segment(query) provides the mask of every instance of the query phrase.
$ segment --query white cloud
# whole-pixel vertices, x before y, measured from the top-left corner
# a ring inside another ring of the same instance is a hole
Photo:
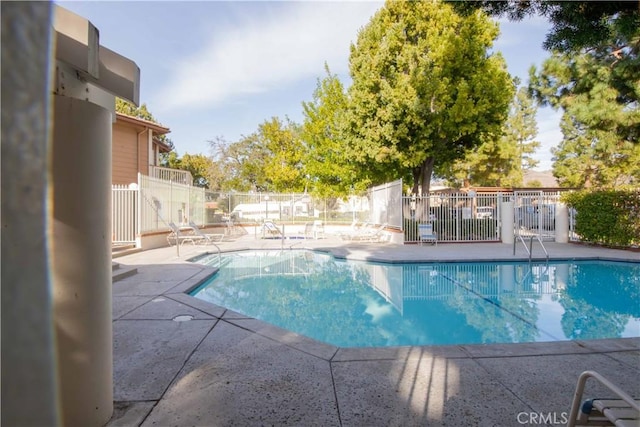
[[[319,3],[294,2],[280,4],[279,12],[258,17],[248,14],[239,17],[238,22],[211,35],[197,54],[185,59],[176,59],[177,65],[171,70],[169,79],[155,104],[162,110],[182,109],[186,106],[195,107],[219,106],[238,96],[263,92],[305,78],[322,76],[324,61],[328,63],[333,72],[340,73],[346,70],[350,43],[355,42],[358,30],[366,24],[381,4],[377,2],[351,2]]]

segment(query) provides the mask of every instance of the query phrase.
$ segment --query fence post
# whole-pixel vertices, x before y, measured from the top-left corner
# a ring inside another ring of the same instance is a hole
[[[142,214],[141,193],[142,189],[141,174],[139,171],[137,174],[137,186],[135,195],[136,217],[134,218],[135,224],[135,230],[136,248],[142,248],[142,241],[141,234],[140,230],[142,221]]]
[[[569,229],[568,210],[566,205],[562,202],[558,202],[555,206],[555,213],[554,217],[555,223],[555,241],[558,243],[568,243],[569,237]]]
[[[500,206],[500,214],[502,219],[501,236],[503,243],[512,244],[514,243],[515,236],[514,235],[514,201],[509,201],[507,202],[503,201]]]
[[[460,193],[456,192],[456,198],[455,196],[456,204],[455,202],[456,222],[455,220],[456,226],[456,240],[459,241],[460,239],[460,235],[459,231],[460,227],[459,226],[461,218],[461,210],[459,206],[459,194]]]

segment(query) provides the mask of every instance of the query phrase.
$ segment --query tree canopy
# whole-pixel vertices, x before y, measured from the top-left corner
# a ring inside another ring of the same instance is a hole
[[[325,64],[326,77],[319,79],[311,101],[303,103],[304,120],[301,130],[306,150],[303,160],[304,170],[310,186],[309,191],[322,197],[338,197],[365,190],[369,183],[347,154],[343,129],[343,119],[348,107],[348,99],[343,85],[337,76],[329,71],[329,67]]]
[[[265,147],[261,145],[257,133],[253,133],[248,136],[244,136],[239,140],[232,143],[228,143],[220,138],[215,140],[209,141],[213,154],[213,158],[221,172],[219,175],[221,180],[218,186],[223,190],[250,191],[264,191],[268,190],[268,184],[263,173],[264,167],[268,153]]]
[[[530,90],[541,103],[564,111],[561,127],[565,139],[553,150],[554,160],[553,171],[562,186],[613,186],[625,183],[637,184],[640,180],[640,113],[639,109],[640,85],[640,9],[637,1],[598,2],[594,1],[549,1],[535,0],[524,2],[516,1],[496,2],[483,0],[452,2],[453,6],[463,13],[470,13],[480,8],[495,16],[506,16],[512,20],[520,20],[529,15],[539,15],[547,18],[552,25],[543,46],[552,52],[551,58],[544,62],[541,72],[533,70],[531,74]]]
[[[456,186],[466,185],[485,186],[523,186],[524,172],[535,167],[537,163],[532,156],[540,145],[535,139],[537,132],[536,114],[537,110],[534,102],[528,94],[526,87],[520,87],[512,101],[509,110],[509,116],[502,129],[502,133],[499,137],[491,135],[475,150],[468,152],[465,158],[455,163],[445,176]]]
[[[260,124],[257,131],[232,143],[228,143],[221,138],[209,142],[213,153],[213,159],[216,163],[215,174],[220,179],[216,186],[223,190],[252,191],[262,192],[269,191],[303,191],[305,184],[302,168],[302,158],[305,151],[300,138],[299,126],[288,119],[283,120],[274,117]]]
[[[268,183],[268,191],[302,191],[304,187],[304,179],[302,169],[302,161],[304,150],[300,136],[299,126],[287,118],[283,121],[276,117],[264,122],[259,126],[258,137],[262,145],[266,150],[268,154],[265,161],[263,173]]]
[[[489,135],[499,135],[513,92],[513,86],[501,54],[488,54],[498,34],[498,27],[479,11],[462,18],[447,4],[426,2],[387,2],[360,32],[356,44],[351,46],[350,69],[353,82],[348,92],[350,104],[346,114],[345,131],[346,141],[354,161],[371,171],[373,184],[408,175],[413,178],[414,192],[421,186],[427,193],[434,165],[445,168],[477,146]]]
[[[640,26],[640,13],[638,1],[565,1],[530,0],[526,1],[516,0],[501,1],[487,0],[444,0],[449,3],[458,11],[464,14],[474,13],[479,8],[491,15],[500,17],[505,16],[510,20],[517,21],[529,16],[536,15],[542,16],[548,19],[552,25],[552,29],[547,35],[544,45],[547,50],[570,51],[578,51],[600,45],[609,41],[614,33],[619,33],[629,40],[635,34]]]
[[[640,59],[640,26],[630,36],[612,22],[610,26],[609,38],[597,45],[579,52],[568,52],[554,51],[551,57],[544,62],[540,71],[533,68],[530,74],[530,90],[542,103],[564,111],[561,127],[565,138],[554,151],[554,174],[564,186],[615,186],[623,183],[636,184],[640,182]]]
[[[159,123],[148,109],[145,103],[144,103],[137,107],[132,103],[128,101],[124,100],[120,98],[116,98],[115,110],[120,113],[146,120],[155,123]]]

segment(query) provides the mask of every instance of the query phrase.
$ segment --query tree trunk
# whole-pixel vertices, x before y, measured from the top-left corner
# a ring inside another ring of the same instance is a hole
[[[413,168],[412,172],[413,182],[412,194],[417,195],[419,194],[419,189],[421,182],[421,176],[422,168],[423,167],[420,166]]]
[[[428,157],[423,163],[420,167],[421,172],[420,173],[421,182],[422,190],[422,194],[428,195],[430,190],[430,181],[432,176],[434,164],[434,157]]]
[[[433,157],[429,157],[419,166],[412,169],[413,184],[412,193],[417,196],[428,196],[430,189],[430,181],[433,170],[434,161]],[[430,197],[417,197],[414,208],[414,220],[421,222],[426,222],[430,221]]]

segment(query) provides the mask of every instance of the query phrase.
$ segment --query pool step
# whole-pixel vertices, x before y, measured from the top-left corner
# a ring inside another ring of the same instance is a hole
[[[140,252],[143,250],[140,248],[136,248],[134,244],[129,244],[127,245],[112,245],[112,258],[116,258]]]
[[[112,261],[112,283],[113,283],[136,274],[137,274],[137,268],[129,266],[121,266],[121,264]]]

